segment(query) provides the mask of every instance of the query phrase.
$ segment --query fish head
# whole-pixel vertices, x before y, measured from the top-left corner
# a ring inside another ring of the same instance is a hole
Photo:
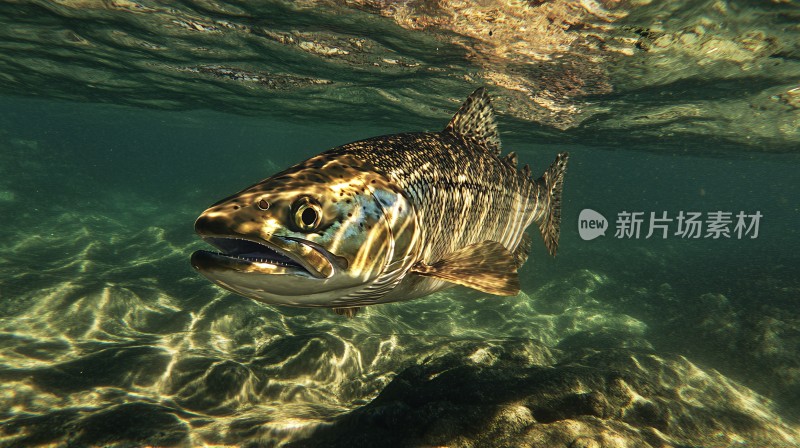
[[[323,154],[256,184],[211,206],[196,221],[195,230],[204,240],[217,248],[220,252],[198,251],[192,255],[192,265],[211,281],[238,294],[267,303],[294,306],[339,306],[348,295],[363,290],[407,259],[416,247],[416,217],[410,202],[385,176],[349,155],[329,156]]]

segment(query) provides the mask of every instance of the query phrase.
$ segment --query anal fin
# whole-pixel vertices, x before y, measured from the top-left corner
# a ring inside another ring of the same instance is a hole
[[[500,243],[493,241],[485,241],[467,246],[431,264],[419,262],[412,267],[411,272],[436,278],[491,294],[505,296],[513,296],[518,294],[520,289],[519,278],[517,273],[518,259]]]
[[[360,307],[341,307],[337,308],[335,307],[331,309],[335,314],[339,315],[343,315],[349,318],[355,317],[360,309]]]
[[[527,261],[530,251],[532,247],[532,238],[528,232],[524,232],[518,245],[516,249],[513,253],[515,261],[517,268],[519,268]]]

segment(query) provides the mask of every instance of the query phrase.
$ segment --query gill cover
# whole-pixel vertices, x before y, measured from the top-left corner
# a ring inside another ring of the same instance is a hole
[[[280,272],[251,266],[238,270],[216,265],[199,270],[208,278],[226,288],[248,297],[268,303],[299,306],[344,306],[355,297],[376,296],[383,294],[400,279],[413,261],[412,253],[419,247],[416,214],[407,199],[387,178],[351,155],[328,153],[313,158],[248,188],[214,205],[201,215],[196,226],[198,233],[205,237],[239,238],[261,243],[281,251],[308,271],[285,269]]]

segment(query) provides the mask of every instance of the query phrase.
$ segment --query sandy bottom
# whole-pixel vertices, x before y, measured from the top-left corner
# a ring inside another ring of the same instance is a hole
[[[172,210],[170,214],[122,195],[97,206],[94,212],[55,211],[45,220],[27,219],[24,225],[5,227],[0,243],[0,440],[1,446],[212,446],[373,446],[390,441],[406,446],[510,446],[518,443],[576,447],[715,446],[800,446],[800,427],[791,417],[799,384],[797,315],[778,305],[753,313],[715,290],[686,298],[669,282],[654,287],[647,278],[573,264],[546,264],[543,250],[523,269],[524,292],[513,298],[497,298],[455,289],[420,300],[369,308],[351,320],[324,310],[274,308],[221,291],[192,271],[187,256],[203,244],[190,235],[191,210]],[[794,297],[797,289],[773,283],[774,296]]]

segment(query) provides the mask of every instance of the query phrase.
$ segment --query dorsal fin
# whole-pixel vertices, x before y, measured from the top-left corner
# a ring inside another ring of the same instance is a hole
[[[481,87],[474,91],[466,100],[447,126],[444,131],[449,132],[472,139],[484,146],[490,151],[499,155],[501,151],[501,144],[490,99],[485,88]]]
[[[531,172],[530,166],[527,164],[526,163],[522,169],[522,171],[523,175],[527,178],[530,178],[532,173]]]

